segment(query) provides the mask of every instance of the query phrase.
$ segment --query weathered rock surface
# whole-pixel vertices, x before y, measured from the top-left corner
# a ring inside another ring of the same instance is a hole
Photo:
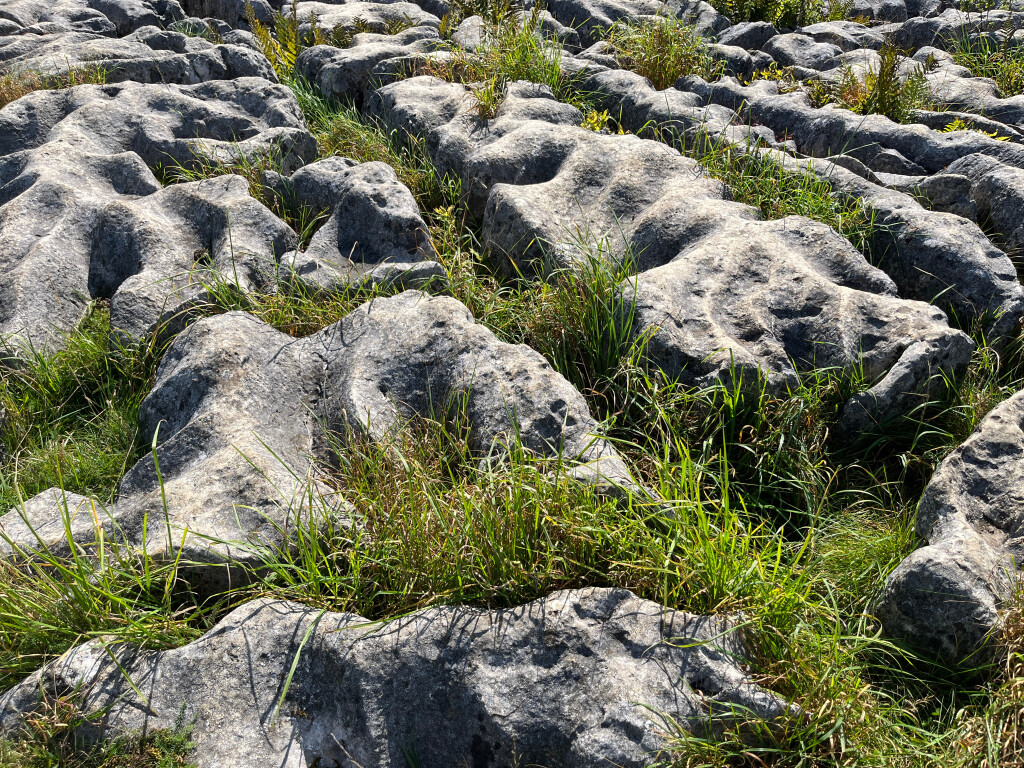
[[[923,546],[911,554],[890,575],[875,610],[888,633],[939,655],[959,660],[977,651],[999,620],[999,611],[1007,605],[1024,556],[1024,454],[1024,393],[1018,393],[989,412],[973,436],[944,460],[926,489],[918,510],[917,535]]]
[[[279,152],[286,167],[300,165],[315,152],[315,142],[306,130],[293,96],[287,88],[259,79],[242,79],[189,86],[123,84],[34,92],[0,110],[0,292],[0,329],[12,347],[27,343],[44,348],[60,344],[61,335],[77,325],[91,297],[111,298],[111,327],[132,336],[145,335],[193,302],[202,282],[225,279],[244,291],[273,279],[278,257],[295,245],[296,233],[250,196],[244,179],[228,177],[162,189],[150,168],[177,163],[191,168],[205,156],[228,160],[242,152]]]
[[[290,203],[313,213],[322,213],[329,216],[302,253],[292,252],[282,258],[279,270],[284,281],[299,284],[308,292],[343,290],[351,284],[397,284],[407,287],[420,287],[433,282],[436,288],[446,278],[446,272],[438,262],[426,224],[421,217],[414,196],[399,180],[394,170],[383,162],[360,163],[344,158],[332,157],[306,166],[292,175],[284,193]]]
[[[258,563],[254,548],[263,545],[284,546],[286,531],[307,513],[348,516],[346,505],[319,481],[313,460],[331,461],[330,447],[323,438],[325,428],[345,439],[358,434],[386,443],[416,415],[445,418],[457,407],[466,409],[471,447],[482,455],[499,453],[518,439],[526,449],[541,457],[563,456],[572,474],[615,491],[638,488],[612,445],[601,439],[583,397],[532,348],[501,343],[456,300],[410,291],[394,297],[373,299],[317,335],[298,340],[275,330],[247,314],[234,312],[197,321],[174,340],[162,361],[154,388],[139,409],[143,443],[157,439],[158,474],[152,455],[142,459],[124,476],[115,505],[98,517],[109,534],[157,555],[181,548],[186,561],[212,564],[194,576],[193,584],[221,586],[236,574],[213,566],[224,560]],[[37,546],[18,509],[0,519],[0,526],[15,543],[31,549]],[[29,501],[28,519],[38,521],[46,516],[39,504],[61,512],[49,493],[43,501]],[[46,544],[59,552],[67,549],[63,527],[49,524]],[[96,531],[89,525],[74,529],[79,545],[93,541]]]
[[[563,269],[590,257],[622,259],[629,253],[638,276],[624,285],[624,298],[637,307],[636,334],[653,334],[648,348],[654,361],[671,376],[702,384],[712,377],[731,382],[731,365],[751,384],[759,369],[776,390],[795,385],[799,374],[827,367],[848,374],[861,367],[871,388],[848,403],[840,427],[853,434],[907,412],[932,391],[939,373],[954,374],[965,369],[974,346],[967,336],[949,328],[940,309],[896,298],[892,281],[870,265],[848,242],[822,225],[797,217],[764,223],[750,207],[728,201],[721,183],[707,179],[698,165],[662,143],[626,136],[601,135],[578,128],[579,113],[554,101],[540,86],[513,85],[494,120],[484,122],[463,110],[465,87],[420,77],[379,88],[368,104],[391,128],[422,136],[438,168],[459,175],[470,209],[483,217],[484,242],[522,271],[540,260]]]
[[[42,35],[0,37],[0,67],[12,70],[30,70],[52,75],[62,74],[72,70],[94,67],[104,71],[107,83],[122,82],[193,84],[216,79],[227,80],[245,77],[259,77],[275,82],[277,78],[265,57],[246,48],[232,45],[215,45],[205,40],[151,27],[144,27],[130,35],[118,39],[90,33],[70,32]]]
[[[941,310],[923,303],[896,299],[894,287],[881,272],[872,269],[844,239],[823,225],[791,217],[765,222],[738,219],[715,228],[708,236],[694,241],[667,265],[639,274],[624,296],[636,310],[636,334],[649,336],[648,353],[665,373],[702,386],[716,379],[729,383],[741,377],[746,385],[757,385],[759,371],[773,391],[796,389],[801,375],[826,368],[847,374],[860,368],[870,388],[847,403],[838,427],[848,435],[863,432],[911,410],[927,396],[938,394],[942,376],[964,371],[974,346],[965,334],[948,328]]]
[[[96,33],[111,36],[124,36],[135,30],[145,26],[165,27],[185,17],[185,13],[176,0],[6,0],[0,8],[0,20],[10,20],[18,33],[34,33],[66,30]]]
[[[416,26],[394,35],[362,33],[353,36],[351,45],[344,49],[327,46],[315,46],[307,49],[300,54],[296,63],[296,71],[320,89],[328,98],[361,100],[365,89],[370,83],[374,67],[382,61],[418,53],[426,53],[438,49],[440,38],[436,28],[428,26]]]
[[[786,702],[750,682],[740,665],[744,649],[727,621],[664,609],[621,589],[562,591],[518,608],[497,611],[452,607],[431,608],[384,624],[371,624],[355,614],[323,613],[292,603],[257,599],[235,610],[198,641],[173,651],[145,652],[123,646],[111,647],[124,675],[98,641],[80,646],[0,697],[0,727],[11,730],[38,705],[39,697],[83,689],[87,709],[110,709],[103,721],[113,733],[172,727],[181,708],[194,723],[195,760],[201,768],[226,765],[347,766],[405,766],[410,753],[425,765],[477,764],[482,765],[646,766],[665,748],[666,717],[685,730],[703,734],[734,712],[768,721],[787,715]],[[127,675],[147,699],[141,702],[126,682]],[[287,690],[285,681],[297,653],[298,664]]]

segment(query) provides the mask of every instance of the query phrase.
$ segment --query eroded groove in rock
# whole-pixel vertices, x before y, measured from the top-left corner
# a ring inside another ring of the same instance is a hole
[[[0,10],[0,34],[44,34],[57,31],[91,32],[113,37],[126,35],[144,26],[165,27],[184,18],[184,11],[176,0],[6,0]]]
[[[497,611],[452,607],[433,608],[378,626],[354,614],[323,613],[292,603],[260,599],[236,609],[200,640],[178,649],[155,653],[120,647],[114,650],[123,675],[97,642],[80,646],[0,697],[0,727],[10,730],[37,707],[39,696],[83,689],[89,709],[110,708],[104,724],[115,733],[171,727],[183,705],[190,722],[194,720],[195,759],[201,768],[232,764],[404,766],[412,749],[424,765],[446,765],[485,758],[487,765],[647,766],[666,745],[666,717],[688,732],[706,733],[735,717],[771,720],[787,715],[786,702],[751,682],[740,665],[744,650],[728,621],[665,609],[623,590],[587,589],[555,593],[520,608]],[[285,694],[284,680],[306,634],[297,669]],[[126,682],[126,674],[148,699],[141,703]]]
[[[106,83],[122,82],[193,84],[216,79],[228,80],[244,77],[259,77],[276,82],[277,78],[265,57],[247,48],[236,45],[215,45],[205,40],[147,25],[121,39],[80,32],[66,32],[42,35],[0,37],[0,67],[13,71],[26,70],[57,75],[84,68],[98,68],[104,72]]]
[[[329,215],[303,252],[290,251],[280,261],[279,274],[282,282],[298,288],[306,294],[344,292],[351,286],[396,285],[407,288],[431,286],[439,290],[448,275],[437,259],[426,224],[421,217],[414,196],[399,180],[395,171],[384,162],[359,163],[346,158],[332,157],[304,166],[287,180],[278,179],[279,194],[289,204]]]
[[[349,512],[340,498],[320,482],[314,463],[331,460],[330,447],[322,440],[324,427],[344,439],[361,434],[386,444],[415,416],[451,418],[455,408],[465,408],[471,447],[482,454],[500,452],[517,442],[540,457],[563,456],[571,474],[614,491],[638,489],[614,447],[601,438],[583,397],[535,351],[525,346],[502,343],[454,299],[410,291],[392,297],[374,299],[314,336],[296,340],[239,311],[204,319],[190,326],[171,344],[139,415],[145,444],[158,435],[159,476],[152,456],[143,457],[125,476],[112,509],[100,517],[110,535],[159,555],[184,543],[184,560],[210,564],[231,560],[251,564],[260,562],[252,547],[262,544],[282,546],[281,533],[314,508],[344,518]],[[17,509],[0,519],[3,534],[29,551],[40,544]],[[49,490],[41,501],[30,501],[28,521],[43,521],[61,518],[62,504]],[[69,549],[62,526],[49,526],[43,542],[59,553]],[[196,585],[218,585],[232,573],[212,566],[192,579]],[[91,542],[96,534],[89,514],[82,514],[74,530],[79,544]]]
[[[317,150],[289,89],[262,79],[247,78],[189,86],[122,84],[34,92],[0,110],[0,305],[0,330],[13,348],[29,343],[39,348],[53,348],[79,322],[91,297],[110,297],[113,330],[140,337],[188,307],[198,297],[202,283],[223,279],[245,290],[273,280],[278,257],[296,245],[296,233],[249,195],[246,182],[240,177],[226,177],[162,189],[150,168],[177,164],[193,168],[204,156],[229,161],[241,154],[276,153],[287,170],[310,160]]]

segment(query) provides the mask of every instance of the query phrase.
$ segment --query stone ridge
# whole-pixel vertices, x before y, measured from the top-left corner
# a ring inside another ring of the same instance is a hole
[[[380,625],[351,614],[325,613],[292,603],[259,599],[234,610],[200,640],[181,648],[156,653],[112,646],[120,671],[98,640],[76,648],[0,697],[0,728],[9,729],[38,705],[39,698],[83,690],[87,708],[105,711],[104,725],[112,734],[171,727],[181,711],[194,726],[198,768],[233,765],[334,766],[406,766],[409,753],[426,765],[469,765],[507,768],[516,765],[592,766],[607,763],[634,768],[655,760],[673,726],[708,734],[735,718],[775,719],[789,711],[785,702],[752,683],[739,665],[742,649],[728,621],[668,610],[623,590],[588,589],[555,593],[521,607],[498,611],[453,607],[432,608]],[[148,698],[141,703],[125,681],[127,675]],[[283,682],[298,655],[295,672],[286,691]]]

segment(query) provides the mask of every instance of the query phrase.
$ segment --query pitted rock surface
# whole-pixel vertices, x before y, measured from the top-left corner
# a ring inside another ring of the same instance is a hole
[[[123,82],[193,84],[215,79],[228,80],[244,77],[259,77],[276,82],[277,78],[265,57],[247,48],[235,45],[215,45],[202,39],[152,27],[144,27],[125,37],[115,38],[80,32],[66,32],[44,35],[0,37],[0,68],[36,71],[49,75],[57,75],[80,69],[95,68],[102,70],[108,83]]]
[[[3,30],[2,34],[35,34],[66,30],[70,31],[91,32],[114,37],[124,36],[144,26],[166,27],[185,17],[185,13],[176,0],[6,0],[0,8],[0,20],[8,20],[12,26]]]
[[[876,611],[889,633],[947,658],[960,659],[976,652],[999,620],[999,611],[1007,606],[1024,557],[1024,461],[1020,448],[1024,440],[1024,393],[1018,393],[996,407],[984,419],[975,433],[942,463],[924,493],[918,510],[917,535],[923,546],[909,555],[888,578]]]
[[[536,352],[526,346],[505,344],[476,322],[464,306],[453,299],[409,291],[390,298],[375,298],[315,336],[295,340],[240,311],[199,320],[174,339],[160,366],[155,386],[139,410],[144,444],[156,438],[159,475],[152,455],[142,459],[126,474],[113,507],[97,516],[110,535],[157,554],[182,547],[186,561],[212,564],[194,580],[217,584],[234,575],[215,566],[224,559],[258,563],[253,547],[285,545],[280,536],[313,507],[345,518],[350,512],[319,479],[314,460],[330,461],[330,450],[323,440],[324,427],[343,439],[363,435],[386,444],[416,415],[444,418],[456,407],[465,408],[471,447],[482,455],[501,453],[518,439],[527,450],[541,457],[563,456],[570,474],[617,492],[639,489],[616,450],[600,436],[583,397]],[[19,509],[0,519],[5,534],[29,550],[39,545]],[[39,504],[51,503],[52,519],[59,519],[63,507],[48,491],[44,502],[30,502],[29,520],[43,519]],[[54,537],[44,542],[59,552],[67,548],[63,526],[50,526]],[[97,532],[86,524],[78,544],[93,542]]]
[[[750,385],[761,373],[776,390],[796,386],[798,375],[816,369],[863,370],[870,388],[847,403],[840,427],[853,435],[911,410],[933,391],[940,374],[955,375],[965,369],[974,346],[966,335],[949,327],[941,310],[897,298],[894,284],[842,238],[824,226],[799,217],[764,222],[751,207],[728,201],[722,184],[705,178],[700,166],[664,144],[629,136],[603,136],[578,128],[579,113],[550,99],[550,93],[536,86],[514,85],[495,119],[484,123],[464,110],[464,87],[421,77],[384,86],[375,93],[369,105],[392,129],[421,135],[440,169],[459,175],[470,210],[482,214],[484,241],[521,271],[540,261],[565,269],[587,257],[586,245],[619,260],[630,254],[639,275],[622,286],[626,304],[637,308],[634,333],[651,336],[650,357],[671,377],[702,384],[715,377],[729,382],[734,365]]]
[[[425,765],[469,764],[590,766],[612,764],[629,768],[652,764],[666,744],[666,717],[688,732],[708,733],[711,719],[754,716],[770,720],[788,712],[786,702],[751,682],[740,665],[744,650],[728,621],[669,610],[622,590],[592,589],[558,592],[521,607],[498,611],[451,607],[432,608],[383,624],[373,624],[354,614],[324,613],[293,603],[260,599],[236,609],[199,640],[178,649],[151,653],[122,646],[110,648],[124,675],[97,640],[73,650],[0,697],[0,727],[10,730],[37,707],[40,695],[84,689],[89,708],[110,708],[104,724],[115,733],[171,727],[184,705],[197,746],[192,758],[202,768],[226,765],[347,766],[405,766],[412,749]],[[142,703],[126,683],[126,674],[147,698]],[[300,659],[285,693],[285,679],[297,654]]]
[[[61,335],[77,326],[91,298],[111,298],[111,327],[130,336],[142,336],[181,313],[213,278],[227,280],[245,291],[273,281],[278,257],[295,246],[296,233],[250,196],[243,178],[231,176],[162,188],[150,169],[179,163],[188,168],[205,156],[228,159],[241,153],[278,152],[294,167],[316,150],[289,89],[260,79],[247,78],[188,86],[121,84],[34,92],[0,110],[0,297],[0,329],[13,349],[29,342],[40,349],[59,345]]]
[[[412,193],[399,180],[395,171],[383,162],[358,163],[344,158],[333,157],[302,167],[283,186],[283,194],[293,205],[329,216],[303,252],[289,252],[281,260],[279,271],[283,282],[298,284],[306,293],[345,291],[349,285],[396,284],[406,287],[419,287],[432,283],[437,287],[446,279],[446,272],[438,262],[429,234]]]

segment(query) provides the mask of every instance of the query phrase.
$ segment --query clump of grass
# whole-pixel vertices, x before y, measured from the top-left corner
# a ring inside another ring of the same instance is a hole
[[[709,81],[716,81],[724,74],[725,64],[712,56],[710,46],[694,27],[675,15],[666,15],[653,18],[617,21],[608,29],[606,39],[621,66],[648,78],[657,90],[669,88],[682,76],[695,75]]]
[[[791,215],[800,215],[826,224],[844,236],[863,253],[868,254],[876,226],[873,213],[858,202],[841,200],[833,194],[828,183],[810,173],[795,173],[784,168],[772,158],[705,137],[685,151],[698,160],[709,175],[722,181],[730,188],[733,199],[756,207],[765,219],[776,219]]]
[[[486,103],[481,106],[481,117],[489,117],[495,115],[507,83],[521,80],[547,85],[559,100],[572,104],[586,112],[591,106],[590,99],[575,86],[575,79],[562,72],[562,45],[555,38],[544,35],[541,25],[542,4],[536,4],[530,13],[521,18],[514,14],[502,15],[495,23],[486,23],[483,44],[472,53],[460,48],[453,48],[450,56],[444,59],[428,59],[420,68],[419,74],[428,74],[452,82],[473,84],[482,89]]]
[[[81,695],[74,694],[43,701],[36,711],[26,717],[23,727],[14,735],[0,739],[0,768],[195,768],[188,758],[196,745],[190,740],[192,726],[186,725],[181,716],[173,729],[150,730],[144,735],[133,735],[91,744],[79,737],[79,729],[101,730],[104,712],[86,713],[81,710]]]
[[[158,167],[155,172],[163,184],[194,182],[226,175],[240,175],[248,183],[250,195],[264,205],[295,230],[299,237],[299,249],[305,247],[321,224],[325,221],[329,212],[312,208],[298,203],[287,194],[283,194],[266,183],[266,172],[281,173],[285,165],[279,151],[273,150],[254,154],[238,152],[230,159],[221,159],[194,152],[192,161],[186,164],[174,162]]]
[[[411,137],[401,142],[396,132],[388,131],[372,118],[362,115],[356,107],[349,103],[338,103],[324,98],[314,87],[302,80],[297,79],[289,83],[297,97],[310,129],[317,140],[321,157],[334,156],[348,157],[359,162],[380,161],[392,166],[403,183],[410,188],[421,208],[430,210],[444,201],[444,180],[428,157],[422,141]]]
[[[130,642],[146,648],[163,649],[194,641],[209,627],[220,607],[216,600],[202,606],[180,573],[193,564],[149,555],[120,543],[116,530],[106,535],[100,527],[111,528],[107,508],[97,502],[78,510],[71,503],[61,503],[60,513],[65,525],[64,538],[52,546],[42,542],[32,546],[7,540],[16,554],[0,561],[0,686],[5,688],[74,646],[97,638],[103,643]],[[97,525],[94,543],[75,544],[70,533],[70,514],[89,515]],[[154,519],[147,524],[154,527],[164,523]]]
[[[861,78],[850,68],[845,68],[837,85],[819,81],[813,84],[809,93],[812,102],[817,106],[834,103],[862,115],[878,114],[900,123],[911,122],[915,110],[928,108],[930,104],[930,93],[925,75],[925,68],[920,65],[915,66],[906,77],[900,75],[900,69],[908,59],[895,45],[887,41],[879,51],[880,62],[877,68],[872,68]]]
[[[953,57],[956,64],[967,67],[975,77],[986,77],[995,80],[1000,95],[1005,98],[1024,94],[1024,47],[1012,39],[1008,33],[1001,43],[988,36],[979,36],[973,40],[967,34],[960,34],[947,41],[946,48]],[[1010,33],[1014,31],[1011,20],[1011,28],[1005,31]]]
[[[0,511],[5,512],[23,499],[55,486],[109,500],[124,473],[139,455],[136,413],[152,382],[159,353],[153,346],[122,346],[110,336],[109,311],[97,304],[78,330],[70,334],[63,349],[53,354],[29,351],[21,362],[0,372],[0,408],[4,415],[0,435],[6,455],[0,468]]]
[[[753,21],[766,21],[782,27],[804,26],[821,21],[833,21],[847,19],[853,11],[853,3],[849,0],[713,0],[711,4],[734,23]]]
[[[98,66],[70,68],[67,72],[51,75],[30,71],[0,73],[0,108],[34,91],[63,89],[85,84],[106,84],[109,73],[106,69]]]

